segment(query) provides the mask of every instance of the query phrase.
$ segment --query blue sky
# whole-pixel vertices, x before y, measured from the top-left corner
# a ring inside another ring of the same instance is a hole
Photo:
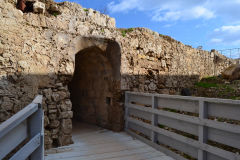
[[[68,0],[80,4],[86,8],[92,8],[98,10],[102,10],[106,8],[109,15],[115,18],[118,28],[144,27],[149,28],[161,34],[168,35],[175,39],[191,46],[195,48],[199,46],[203,46],[203,49],[207,50],[216,49],[218,50],[234,48],[240,48],[240,0]],[[55,0],[59,2],[63,0]],[[228,54],[230,53],[226,52],[224,53]]]

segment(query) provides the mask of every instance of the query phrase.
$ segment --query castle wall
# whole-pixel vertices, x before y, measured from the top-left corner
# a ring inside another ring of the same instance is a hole
[[[121,41],[122,49],[122,89],[127,90],[131,90],[145,92],[153,92],[169,94],[179,94],[179,91],[183,88],[187,88],[193,86],[197,81],[203,77],[218,75],[228,66],[233,63],[231,60],[213,50],[212,52],[192,48],[191,46],[185,45],[180,42],[175,40],[168,36],[161,35],[145,28],[137,28],[127,34],[123,41]]]

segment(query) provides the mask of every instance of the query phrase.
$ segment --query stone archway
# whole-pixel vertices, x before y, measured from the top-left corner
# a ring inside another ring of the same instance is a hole
[[[69,90],[71,95],[71,99],[73,107],[74,119],[97,125],[106,128],[114,130],[121,130],[123,126],[123,107],[120,103],[121,92],[120,87],[120,48],[116,42],[108,42],[105,50],[100,49],[99,47],[95,46],[88,47],[78,52],[75,56],[75,69],[73,77],[69,85]]]

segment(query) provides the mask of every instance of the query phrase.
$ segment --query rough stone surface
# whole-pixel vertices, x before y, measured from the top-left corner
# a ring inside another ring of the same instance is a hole
[[[66,145],[73,142],[71,140],[72,117],[76,114],[71,99],[70,92],[68,88],[73,76],[77,53],[87,48],[96,47],[102,50],[101,54],[88,60],[90,62],[98,65],[105,77],[97,76],[98,81],[87,81],[86,90],[79,90],[79,94],[88,98],[88,100],[96,99],[96,101],[91,101],[87,103],[84,113],[89,113],[97,115],[93,120],[98,124],[117,131],[121,130],[124,124],[123,113],[123,91],[127,90],[145,92],[152,92],[172,94],[177,94],[183,88],[187,88],[192,85],[202,77],[207,76],[218,75],[233,62],[215,51],[211,52],[195,49],[171,38],[171,37],[161,35],[146,28],[124,29],[119,29],[115,28],[115,20],[109,17],[91,9],[84,9],[78,4],[67,2],[60,3],[55,6],[61,13],[60,15],[48,15],[31,13],[23,13],[16,8],[9,0],[0,0],[0,100],[0,122],[4,121],[30,103],[38,93],[43,95],[43,107],[45,115],[45,147],[48,148],[54,145]],[[92,92],[96,85],[101,87],[101,83],[106,84],[107,81],[108,87],[102,87],[100,92],[96,91]],[[105,104],[96,109],[98,103]],[[94,72],[93,68],[88,68],[89,72]],[[102,92],[104,96],[97,94]],[[113,46],[112,42],[118,44]],[[77,100],[75,104],[79,104]],[[48,8],[52,6],[45,6]],[[85,66],[91,66],[91,64]]]
[[[33,9],[34,13],[42,13],[42,15],[45,11],[45,4],[41,2],[37,1],[33,4]]]
[[[225,70],[223,71],[222,75],[225,79],[234,80],[239,80],[240,78],[240,64],[234,64],[236,65],[232,65]]]
[[[61,125],[61,129],[64,134],[71,134],[72,130],[72,120],[70,119],[63,119]]]

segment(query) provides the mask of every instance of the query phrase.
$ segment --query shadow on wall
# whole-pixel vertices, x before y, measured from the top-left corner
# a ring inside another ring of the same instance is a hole
[[[18,74],[10,75],[0,80],[0,122],[2,122],[20,110],[31,102],[38,93],[44,95],[43,104],[45,111],[45,115],[52,119],[58,119],[60,114],[61,113],[66,111],[65,107],[60,107],[62,103],[61,101],[73,101],[78,98],[84,101],[81,97],[88,96],[91,98],[92,93],[100,96],[99,93],[93,93],[93,91],[102,93],[102,92],[107,90],[105,87],[109,86],[114,87],[107,83],[98,81],[105,80],[110,80],[105,76],[112,76],[109,64],[105,64],[101,69],[99,66],[86,68],[87,73],[83,72],[85,75],[80,77],[77,71],[74,75],[62,74],[58,74],[50,73],[46,75],[30,75]],[[199,75],[190,76],[174,75],[176,76],[164,75],[152,75],[147,74],[145,75],[121,75],[121,83],[117,84],[122,86],[117,86],[119,90],[116,94],[120,94],[116,100],[122,104],[124,101],[123,91],[132,91],[173,94],[178,94],[181,89],[190,87],[199,80]],[[102,100],[107,104],[114,102],[107,98],[108,94]],[[98,70],[104,69],[102,68],[107,67],[107,69],[102,71],[106,74],[99,74]],[[87,75],[92,68],[96,75]],[[88,98],[84,103],[92,103]],[[77,92],[72,94],[72,100],[70,98],[70,92]],[[96,89],[95,86],[99,87],[103,90]],[[54,110],[57,107],[61,108],[57,111]],[[109,93],[113,88],[108,88]],[[74,117],[78,119],[82,117]],[[81,69],[79,73],[82,73]],[[82,85],[83,89],[80,89]],[[112,97],[112,94],[108,96]],[[80,113],[76,113],[77,116]],[[53,114],[57,116],[51,116]]]
[[[111,73],[112,69],[108,63],[102,66],[100,64],[94,65],[96,68],[87,65],[93,63],[85,63],[83,67],[89,67],[84,72],[80,66],[79,75],[76,70],[74,75],[53,74],[49,73],[48,75],[8,75],[6,79],[0,79],[0,100],[1,104],[0,111],[0,121],[2,122],[20,110],[32,101],[37,94],[44,94],[43,105],[45,116],[45,142],[46,148],[65,145],[72,143],[71,137],[72,129],[72,119],[74,113],[74,118],[98,125],[112,130],[119,131],[124,128],[124,95],[123,91],[127,90],[145,92],[154,92],[161,93],[167,90],[170,94],[174,94],[179,87],[186,87],[180,83],[185,81],[189,82],[188,85],[198,80],[198,76],[170,76],[160,75],[152,77],[148,75],[122,75],[122,82],[121,86],[127,85],[128,89],[120,89],[120,81],[114,81],[114,77]],[[175,83],[174,87],[167,86],[166,83],[170,84],[169,80],[173,80],[172,85]],[[96,75],[88,74],[93,71]],[[105,74],[100,74],[102,71],[106,71]],[[99,62],[104,62],[104,58]],[[82,74],[87,74],[79,77]],[[91,62],[93,60],[87,59]],[[69,93],[68,84],[70,89]],[[95,59],[93,62],[97,62]]]
[[[157,74],[154,70],[149,70],[146,75],[120,75],[121,55],[120,47],[117,42],[111,40],[81,37],[76,43],[78,51],[75,55],[75,67],[74,74],[64,74],[48,73],[44,75],[28,75],[18,72],[8,75],[0,80],[0,122],[4,121],[30,103],[38,93],[44,96],[43,101],[43,105],[45,116],[44,120],[45,134],[45,147],[50,148],[53,146],[60,146],[72,143],[71,137],[72,129],[72,118],[90,123],[116,131],[121,131],[124,127],[124,95],[123,91],[128,90],[132,91],[149,92],[176,94],[178,89],[190,86],[199,80],[199,75],[189,76],[176,75],[174,76]]]
[[[163,94],[170,94],[174,95],[176,94],[180,95],[181,94],[181,90],[185,88],[190,88],[194,86],[194,84],[200,80],[200,76],[198,75],[173,75],[161,74],[153,73],[156,71],[152,70],[148,70],[147,74],[143,75],[129,75],[125,74],[121,75],[121,90],[135,91],[140,92],[156,93]]]

